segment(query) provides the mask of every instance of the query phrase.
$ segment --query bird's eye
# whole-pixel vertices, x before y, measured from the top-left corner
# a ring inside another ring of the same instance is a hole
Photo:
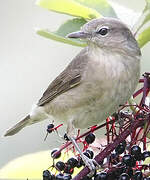
[[[108,28],[106,27],[101,28],[98,32],[97,30],[97,33],[103,35],[101,36],[105,36],[108,32]]]

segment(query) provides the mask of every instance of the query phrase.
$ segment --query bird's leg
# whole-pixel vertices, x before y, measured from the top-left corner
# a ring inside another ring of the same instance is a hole
[[[87,167],[89,168],[91,172],[90,171],[90,175],[93,175],[95,172],[95,170],[100,168],[99,164],[93,159],[90,159],[86,156],[85,156],[81,150],[76,142],[74,137],[69,137],[70,140],[75,147],[76,149],[79,153],[82,158],[82,159]]]
[[[73,126],[72,122],[71,122],[68,124],[67,133],[69,139],[72,143],[80,155],[85,164],[90,170],[91,171],[89,175],[90,176],[94,174],[96,169],[99,169],[100,167],[100,166],[94,159],[90,159],[86,156],[84,155],[77,143],[73,135],[73,132],[75,129]]]

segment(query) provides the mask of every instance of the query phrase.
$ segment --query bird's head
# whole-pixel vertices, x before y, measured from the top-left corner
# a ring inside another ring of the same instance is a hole
[[[133,54],[134,55],[136,54],[137,56],[141,54],[140,50],[136,41],[132,33],[126,25],[119,20],[114,18],[100,18],[98,19],[94,19],[90,21],[83,26],[80,31],[75,32],[68,34],[67,38],[77,38],[84,39],[89,45],[96,45],[97,47],[111,49],[111,50],[115,49],[115,50],[119,49],[123,49],[129,53]]]

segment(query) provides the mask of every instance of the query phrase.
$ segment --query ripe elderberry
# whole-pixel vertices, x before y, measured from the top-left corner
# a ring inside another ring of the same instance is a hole
[[[143,175],[141,171],[136,171],[133,177],[133,180],[143,180]]]
[[[86,151],[82,153],[90,159],[91,155],[87,152]]]
[[[110,158],[110,162],[113,164],[118,164],[119,162],[119,157],[117,153],[111,153]]]
[[[138,156],[140,153],[141,155],[141,148],[139,146],[135,145],[134,144],[131,148],[131,155]]]
[[[105,172],[99,172],[99,174],[98,172],[94,178],[94,180],[107,180],[107,173]]]
[[[143,180],[150,180],[150,177],[144,177]]]
[[[50,174],[49,170],[44,170],[43,173],[43,180],[50,180],[51,178],[51,172]]]
[[[53,159],[57,159],[61,156],[61,152],[60,152],[56,154],[56,153],[58,150],[59,149],[54,149],[53,151],[52,149],[51,156]]]
[[[108,173],[107,174],[107,180],[114,180],[118,179],[118,175],[117,177],[115,172],[110,172]]]
[[[73,158],[68,159],[67,164],[69,164],[71,168],[73,168],[77,166],[78,162],[78,160],[77,159],[72,157]]]
[[[93,133],[89,133],[85,138],[85,140],[87,143],[88,144],[92,144],[93,143],[95,139],[95,135]]]
[[[67,175],[64,175],[63,179],[64,177],[64,180],[71,180],[72,178],[73,177],[69,174],[65,174]]]
[[[65,163],[61,161],[58,161],[55,166],[58,171],[63,171],[65,167]]]
[[[122,157],[122,161],[126,166],[133,167],[136,165],[136,161],[132,155],[128,154],[129,155],[125,155]]]
[[[150,157],[150,151],[144,151],[142,154],[142,159],[144,160],[149,157]]]
[[[122,143],[121,143],[115,148],[115,152],[120,155],[121,154],[125,151],[125,147],[127,147]]]
[[[64,180],[64,178],[63,174],[59,173],[61,174],[57,174],[55,178],[57,180]]]
[[[119,178],[119,180],[130,180],[130,176],[126,173],[122,173]]]
[[[64,173],[71,174],[73,174],[74,170],[70,165],[66,163],[65,166]]]
[[[85,151],[90,155],[89,158],[92,159],[93,159],[94,155],[94,152],[92,150],[88,149]]]
[[[69,141],[69,139],[67,135],[67,133],[64,134],[64,139],[67,141]]]
[[[54,125],[55,124],[49,124],[47,127],[47,132],[50,133],[53,131]]]
[[[51,175],[50,174],[49,170],[44,170],[43,172],[43,176],[47,177],[47,176]]]
[[[143,160],[142,159],[141,148],[139,146],[135,145],[134,144],[131,148],[131,156],[132,154],[137,161]]]
[[[85,165],[81,157],[78,157],[78,163],[76,167],[79,168]]]
[[[125,168],[116,168],[116,169],[113,173],[115,177],[119,177],[121,174],[125,172]]]

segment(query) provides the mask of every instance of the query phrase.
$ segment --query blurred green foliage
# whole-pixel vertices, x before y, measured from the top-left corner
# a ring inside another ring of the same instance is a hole
[[[76,18],[71,19],[60,26],[58,30],[54,32],[49,31],[51,30],[41,29],[37,30],[37,34],[50,39],[61,42],[77,46],[81,46],[82,47],[87,45],[83,42],[78,39],[72,39],[66,38],[66,35],[72,32],[80,30],[81,27],[88,21],[92,19],[97,18],[104,16],[117,17],[115,12],[114,10],[107,1],[107,0],[61,0],[37,0],[36,4],[46,9],[60,13],[66,14],[71,16],[75,16]]]
[[[92,19],[97,18],[104,16],[109,17],[113,17],[117,18],[116,12],[115,11],[107,1],[108,0],[54,0],[37,0],[36,4],[44,8],[54,12],[66,14],[70,16],[74,16],[76,18],[73,18],[67,21],[59,27],[57,31],[53,32],[49,30],[45,29],[41,29],[37,30],[37,34],[38,34],[46,38],[76,46],[80,46],[82,47],[86,46],[86,43],[77,39],[70,39],[65,36],[71,32],[72,32],[80,30],[81,27],[88,21]],[[150,0],[145,0],[146,4],[141,16],[139,19],[140,22],[136,30],[136,37],[138,41],[140,47],[142,47],[147,43],[150,41],[150,27],[146,27],[144,30],[144,26],[150,21]]]

